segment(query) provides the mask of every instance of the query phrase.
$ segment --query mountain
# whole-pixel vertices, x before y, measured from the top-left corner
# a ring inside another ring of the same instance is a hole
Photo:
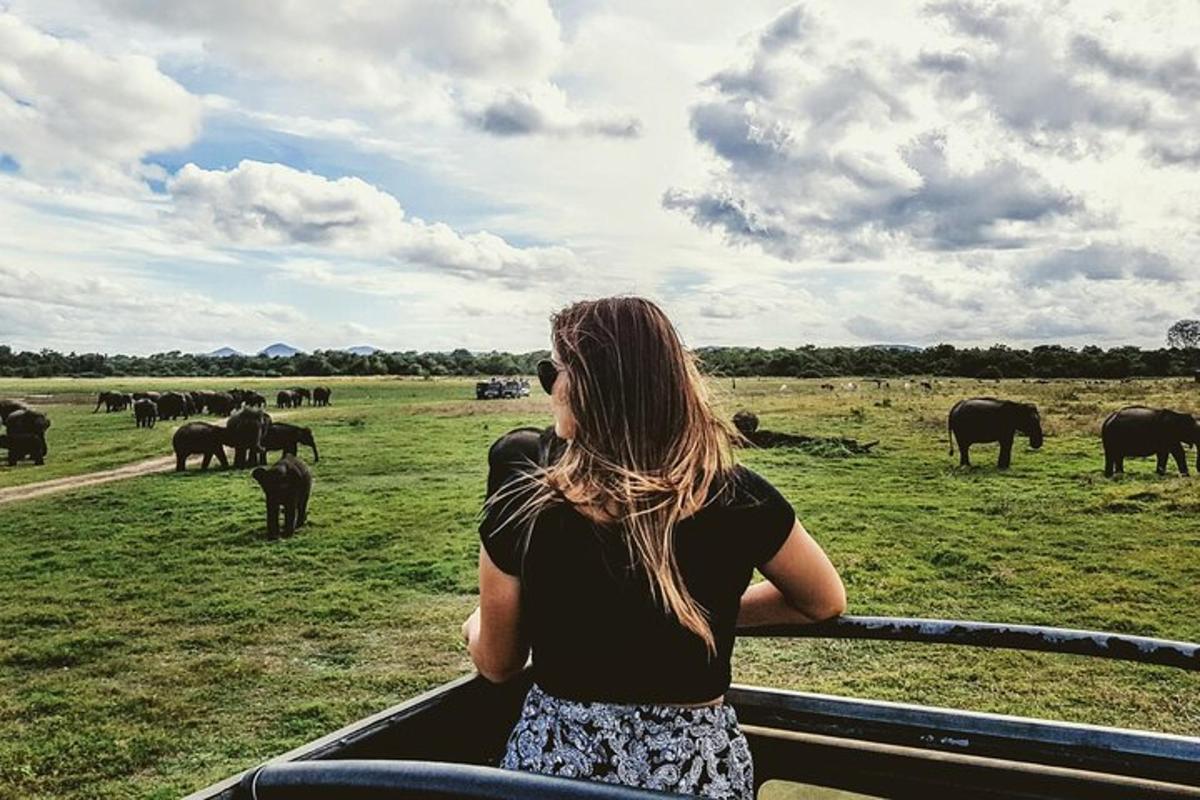
[[[202,354],[207,357],[224,358],[244,355],[231,347],[225,346],[206,354]]]
[[[381,352],[381,349],[371,346],[364,345],[362,346],[356,346],[345,348],[345,352],[357,355],[368,356]]]
[[[265,348],[258,353],[259,356],[266,356],[272,358],[288,358],[302,352],[299,350],[284,343],[278,342]]]

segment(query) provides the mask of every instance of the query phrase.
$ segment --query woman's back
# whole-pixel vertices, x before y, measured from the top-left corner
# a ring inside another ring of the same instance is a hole
[[[547,691],[562,698],[629,703],[702,703],[719,697],[728,689],[733,636],[740,600],[755,568],[771,558],[790,534],[796,517],[790,505],[769,483],[747,468],[737,466],[722,483],[711,486],[706,504],[675,525],[674,553],[686,590],[707,613],[717,648],[712,657],[704,640],[682,625],[657,602],[645,571],[637,567],[621,525],[597,523],[566,501],[544,508],[529,528],[512,520],[531,488],[524,476],[539,463],[545,465],[564,444],[548,430],[519,429],[499,438],[489,453],[489,492],[501,492],[502,501],[491,504],[480,527],[481,539],[493,562],[503,571],[521,579],[522,620],[533,650],[534,680]]]

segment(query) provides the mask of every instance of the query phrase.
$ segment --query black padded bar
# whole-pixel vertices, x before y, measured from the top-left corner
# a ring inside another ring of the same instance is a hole
[[[578,780],[471,765],[425,761],[387,760],[329,760],[269,764],[247,773],[240,782],[238,797],[245,800],[407,800],[419,798],[437,798],[471,800],[550,800],[557,797],[578,800],[661,800],[674,795],[585,780]]]
[[[773,637],[880,640],[946,644],[1080,655],[1172,667],[1200,672],[1200,644],[1087,630],[956,620],[863,616],[844,616],[823,622],[804,625],[773,625],[737,629],[738,637]]]

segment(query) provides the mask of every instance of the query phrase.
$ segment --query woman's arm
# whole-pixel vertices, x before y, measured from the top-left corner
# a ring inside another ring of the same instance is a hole
[[[750,585],[742,596],[737,621],[737,625],[747,627],[772,624],[802,624],[815,622],[841,615],[846,609],[845,589],[836,570],[822,549],[797,520],[784,543],[772,558],[759,568],[768,581]]]
[[[481,546],[479,560],[480,605],[463,624],[463,634],[470,655],[480,674],[492,682],[499,683],[509,680],[522,670],[528,658],[529,646],[520,633],[520,580],[500,570]]]

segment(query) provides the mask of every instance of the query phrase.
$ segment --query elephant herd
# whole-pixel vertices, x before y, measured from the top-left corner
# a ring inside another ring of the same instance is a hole
[[[43,413],[30,408],[23,403],[13,400],[0,400],[0,422],[3,426],[4,432],[0,437],[0,447],[7,449],[7,462],[10,467],[25,458],[31,459],[35,465],[43,465],[48,451],[45,435],[51,424],[49,418]]]
[[[1185,446],[1197,446],[1196,470],[1200,473],[1200,423],[1192,415],[1168,409],[1159,409],[1136,405],[1123,408],[1110,414],[1101,425],[1101,437],[1105,458],[1104,474],[1108,477],[1124,472],[1124,458],[1156,455],[1158,474],[1165,474],[1168,458],[1173,458],[1181,474],[1188,475]],[[1038,409],[1032,404],[987,397],[978,397],[959,401],[950,409],[948,421],[951,456],[957,440],[961,466],[970,466],[969,449],[972,444],[998,442],[1000,446],[998,466],[1002,470],[1010,466],[1013,441],[1018,432],[1028,437],[1032,449],[1041,448],[1044,439]]]
[[[300,444],[311,448],[315,462],[319,461],[319,453],[310,428],[274,421],[262,408],[244,407],[232,412],[224,426],[198,421],[187,422],[175,431],[172,441],[177,473],[185,471],[188,456],[202,455],[201,470],[207,470],[214,457],[224,467],[229,468],[225,446],[234,450],[233,468],[255,467],[251,475],[264,491],[267,508],[267,539],[272,540],[293,535],[296,529],[305,524],[312,483],[311,471],[297,454]],[[272,466],[266,467],[266,454],[271,451],[283,451],[280,459]],[[283,515],[282,532],[279,523],[280,511]]]
[[[207,413],[219,416],[228,416],[242,407],[263,408],[267,401],[263,395],[251,390],[231,389],[227,391],[181,391],[124,393],[113,391],[100,392],[93,413],[105,407],[106,413],[132,410],[136,426],[151,428],[161,419],[172,420]],[[331,391],[328,387],[317,387],[310,392],[307,388],[299,387],[279,392],[276,405],[281,408],[301,407],[306,399],[314,406],[329,406]]]

